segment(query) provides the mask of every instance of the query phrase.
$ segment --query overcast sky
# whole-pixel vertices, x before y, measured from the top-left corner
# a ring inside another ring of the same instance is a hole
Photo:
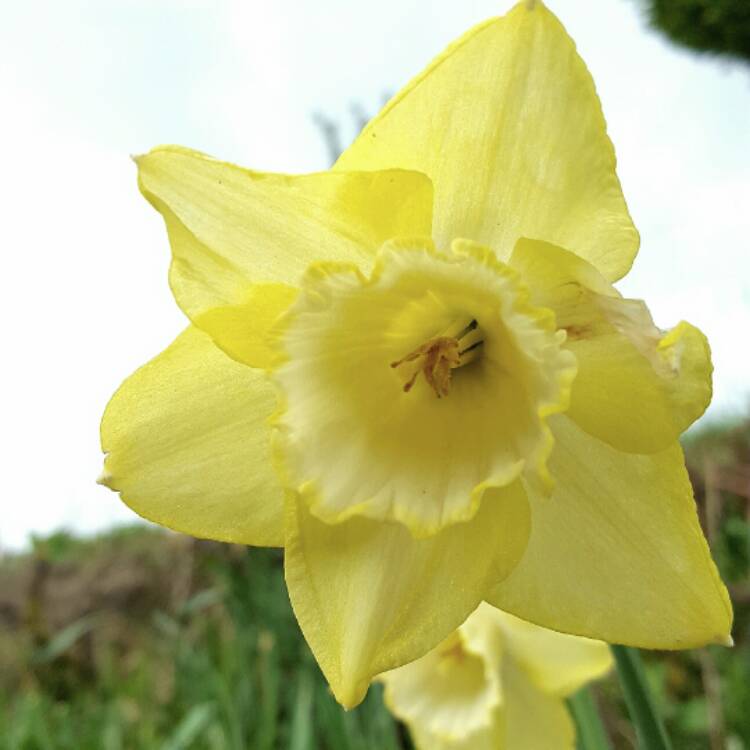
[[[507,10],[508,0],[380,0],[375,4],[342,0],[65,0],[30,0],[0,5],[0,142],[3,148],[1,186],[4,272],[1,296],[5,363],[0,370],[5,482],[0,519],[0,547],[18,547],[31,530],[45,532],[62,525],[88,531],[134,517],[113,494],[93,483],[101,467],[97,424],[107,400],[123,378],[170,342],[185,324],[167,288],[168,246],[160,218],[138,194],[130,155],[164,142],[181,143],[257,169],[296,172],[326,168],[328,153],[311,116],[318,111],[342,123],[346,141],[353,135],[352,104],[372,112],[456,36],[474,23]],[[563,20],[595,77],[619,160],[619,172],[631,211],[643,237],[634,272],[620,287],[626,295],[646,298],[658,324],[665,328],[686,317],[709,335],[716,365],[714,417],[747,409],[750,374],[750,71],[678,50],[644,28],[636,0],[549,0],[548,4]]]

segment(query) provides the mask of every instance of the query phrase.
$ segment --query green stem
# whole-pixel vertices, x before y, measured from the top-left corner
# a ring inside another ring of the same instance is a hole
[[[640,655],[636,649],[618,645],[611,646],[615,660],[620,683],[632,722],[636,730],[639,748],[643,750],[671,750],[671,745],[654,705],[654,701],[647,683]]]
[[[589,688],[583,688],[569,698],[568,703],[577,728],[577,740],[579,750],[611,750],[612,746],[598,712],[594,695]]]

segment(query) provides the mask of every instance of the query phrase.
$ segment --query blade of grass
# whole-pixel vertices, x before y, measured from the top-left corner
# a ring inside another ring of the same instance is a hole
[[[313,725],[312,721],[313,691],[312,677],[308,671],[301,671],[297,683],[297,691],[291,725],[291,737],[289,743],[289,750],[313,750]]]
[[[177,726],[172,735],[163,746],[163,750],[186,750],[204,731],[214,718],[215,704],[211,702],[207,702],[192,707]]]
[[[583,688],[568,699],[568,705],[575,722],[577,730],[577,741],[579,750],[611,750],[612,746],[600,718],[594,695],[589,688]]]
[[[640,655],[636,649],[618,645],[611,646],[615,660],[619,679],[629,714],[637,734],[639,747],[645,750],[671,750],[671,744],[655,707],[650,689],[647,683]]]
[[[47,663],[53,661],[70,649],[77,641],[92,630],[97,623],[97,617],[89,615],[81,618],[72,623],[53,636],[33,657],[33,663],[38,664]]]

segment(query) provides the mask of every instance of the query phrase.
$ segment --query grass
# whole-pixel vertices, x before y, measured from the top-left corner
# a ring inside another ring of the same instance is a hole
[[[98,556],[118,559],[121,567],[152,566],[149,552],[164,556],[177,578],[188,571],[192,579],[178,602],[169,590],[156,586],[162,601],[145,607],[131,598],[139,592],[141,576],[133,575],[128,586],[116,581],[102,587],[99,609],[85,613],[52,635],[40,634],[38,622],[3,631],[6,659],[0,678],[0,749],[5,750],[121,750],[135,748],[235,750],[285,748],[293,750],[393,750],[408,747],[398,726],[384,709],[378,685],[360,708],[347,714],[338,707],[300,635],[284,591],[281,552],[274,550],[247,550],[185,540],[183,544],[166,543],[165,535],[140,528],[81,543],[60,534],[38,545],[31,567],[46,556],[47,586],[59,583],[50,572],[58,568],[70,570]]]
[[[0,750],[407,750],[412,747],[405,731],[383,707],[381,688],[375,684],[362,706],[348,713],[337,705],[299,632],[283,584],[282,552],[275,550],[256,550],[193,540],[142,526],[119,529],[93,539],[79,539],[63,533],[36,540],[32,552],[0,560]],[[714,428],[691,437],[686,447],[700,512],[710,534],[715,555],[736,602],[735,650],[714,647],[689,652],[645,654],[647,674],[676,749],[750,749],[750,525],[750,502],[741,492],[750,461],[750,431],[746,423],[731,427]],[[633,735],[616,681],[612,678],[596,686],[595,696],[615,749],[634,747]]]

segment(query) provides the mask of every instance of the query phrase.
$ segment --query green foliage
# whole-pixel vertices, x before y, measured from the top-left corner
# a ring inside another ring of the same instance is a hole
[[[628,708],[628,712],[635,729],[639,747],[645,750],[672,750],[672,745],[666,733],[654,700],[651,687],[646,677],[639,650],[620,645],[612,645],[611,649],[614,657],[624,700]]]
[[[651,25],[663,32],[676,43],[698,51],[730,56],[750,62],[750,2],[746,0],[645,0],[646,9]]]
[[[84,615],[47,638],[36,640],[27,628],[19,631],[0,630],[0,641],[11,639],[14,650],[22,649],[21,660],[10,664],[0,646],[0,750],[100,750],[153,749],[262,750],[400,750],[409,747],[382,702],[380,686],[376,686],[362,706],[347,714],[335,702],[299,632],[285,593],[281,554],[278,550],[246,550],[192,542],[171,560],[177,576],[181,565],[190,564],[195,590],[178,603],[154,608],[146,619],[140,609],[129,615],[125,600],[112,602],[112,610]],[[170,555],[167,535],[139,531],[83,544],[88,556],[110,556],[113,542],[121,566],[143,565],[143,535],[165,555]],[[76,541],[66,540],[63,559],[71,561]]]
[[[577,743],[579,750],[612,750],[612,746],[607,733],[603,725],[600,714],[592,689],[587,686],[580,689],[568,699],[567,703],[576,727]]]

